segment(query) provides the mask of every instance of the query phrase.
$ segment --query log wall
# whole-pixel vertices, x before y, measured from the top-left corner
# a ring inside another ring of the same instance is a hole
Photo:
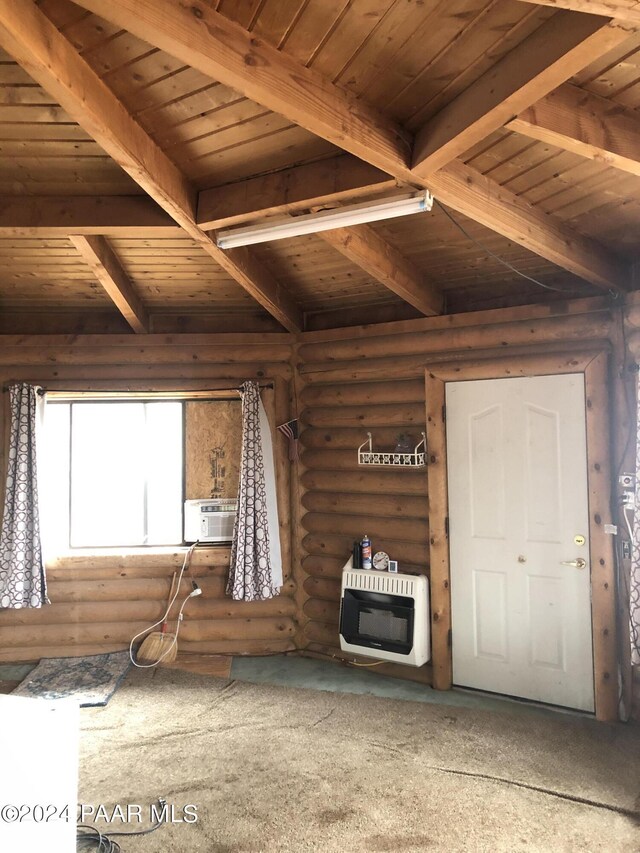
[[[39,336],[0,336],[0,380],[3,385],[16,380],[38,383],[51,390],[186,390],[234,388],[244,379],[255,379],[274,386],[263,391],[263,400],[273,422],[290,419],[291,344],[290,335],[271,335],[268,340],[258,335]],[[93,654],[127,648],[132,636],[161,617],[165,610],[173,572],[180,569],[185,549],[133,549],[124,554],[80,552],[54,561],[46,568],[51,606],[25,611],[0,610],[0,661],[36,660],[44,656]],[[267,602],[232,602],[224,593],[229,561],[228,547],[199,548],[193,555],[192,570],[202,589],[202,596],[188,601],[178,643],[181,651],[214,654],[268,654],[295,649],[295,587],[291,568],[290,483],[286,443],[276,435],[278,491],[285,583],[282,596]],[[1,424],[3,434],[1,470],[5,470],[9,394],[4,394]],[[192,587],[183,582],[185,596]]]
[[[218,654],[260,654],[300,649],[305,654],[343,658],[338,646],[340,573],[354,540],[370,533],[375,549],[384,549],[407,570],[429,573],[429,507],[426,472],[358,468],[355,452],[371,430],[375,447],[393,446],[400,431],[418,437],[425,424],[424,366],[450,360],[510,355],[517,371],[517,357],[537,351],[566,351],[593,342],[613,350],[612,365],[619,365],[625,354],[619,311],[605,297],[544,306],[531,306],[335,330],[289,335],[168,335],[0,336],[0,382],[25,380],[62,390],[153,390],[218,389],[234,387],[248,377],[275,384],[263,397],[273,419],[280,423],[299,413],[301,420],[301,459],[292,478],[284,440],[277,436],[277,469],[286,582],[283,596],[270,603],[233,603],[223,594],[228,554],[225,548],[201,549],[194,565],[204,596],[189,602],[179,644],[183,652]],[[133,633],[161,616],[173,572],[179,568],[183,551],[164,550],[119,556],[82,554],[54,563],[48,570],[52,605],[35,612],[0,611],[0,661],[35,660],[46,655],[83,654],[125,648]],[[623,413],[629,408],[615,366],[612,387],[617,418],[615,443],[626,446],[629,424]],[[431,682],[431,666],[415,669],[388,664],[376,671]],[[0,421],[0,470],[4,470],[8,398],[5,393]],[[628,333],[640,326],[635,300],[627,313]]]
[[[298,642],[305,653],[347,658],[339,649],[338,625],[341,568],[349,556],[353,541],[369,533],[375,550],[383,550],[399,562],[400,570],[429,574],[429,500],[426,471],[358,467],[357,449],[371,431],[374,449],[393,448],[401,431],[418,439],[425,428],[425,366],[445,361],[510,355],[517,376],[519,356],[541,352],[578,350],[590,342],[609,350],[620,314],[609,310],[604,300],[594,299],[566,305],[509,309],[404,322],[380,326],[307,333],[297,348],[297,391],[302,424],[300,474],[300,535],[297,545],[300,557],[299,598],[301,624]],[[431,683],[432,671],[429,665],[417,670],[388,664],[378,670]]]

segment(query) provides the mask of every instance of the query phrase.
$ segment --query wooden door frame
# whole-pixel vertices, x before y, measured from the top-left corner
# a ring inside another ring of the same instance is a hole
[[[611,478],[608,373],[608,351],[601,346],[596,350],[589,350],[499,357],[481,360],[474,359],[446,362],[426,367],[425,373],[430,549],[430,577],[433,687],[442,691],[452,687],[451,605],[448,524],[449,509],[448,502],[445,387],[448,382],[577,373],[584,373],[589,520],[595,713],[598,720],[609,721],[618,719],[617,636],[614,537],[605,532],[605,525],[613,521],[611,509]]]

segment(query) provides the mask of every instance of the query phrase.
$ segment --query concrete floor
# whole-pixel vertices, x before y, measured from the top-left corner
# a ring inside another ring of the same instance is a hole
[[[579,712],[527,702],[503,696],[456,688],[449,691],[437,691],[425,685],[382,675],[371,668],[340,665],[336,662],[286,655],[266,656],[239,656],[231,659],[230,679],[259,684],[267,684],[360,695],[369,695],[392,699],[485,710],[506,711],[517,713],[557,714],[562,713],[586,716]],[[35,664],[0,664],[0,692],[11,692],[34,668]]]
[[[280,655],[265,657],[235,657],[232,661],[230,674],[232,679],[249,682],[364,695],[370,695],[393,699],[476,709],[517,713],[552,714],[571,714],[586,716],[579,712],[531,703],[507,697],[456,688],[449,691],[437,691],[426,685],[380,675],[372,668],[339,665],[332,661]]]

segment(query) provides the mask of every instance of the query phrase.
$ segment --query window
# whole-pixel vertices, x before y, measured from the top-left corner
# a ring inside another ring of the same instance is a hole
[[[75,548],[170,546],[183,544],[183,500],[216,498],[233,500],[237,497],[241,444],[241,399],[235,390],[181,392],[169,397],[164,392],[151,393],[143,398],[118,392],[73,393],[65,398],[64,392],[48,392],[43,434],[39,439],[39,479],[43,544],[47,559]]]
[[[42,447],[42,511],[44,544],[48,553],[60,553],[70,548],[117,546],[166,545],[182,543],[183,465],[183,403],[179,401],[108,401],[51,402],[47,404]]]

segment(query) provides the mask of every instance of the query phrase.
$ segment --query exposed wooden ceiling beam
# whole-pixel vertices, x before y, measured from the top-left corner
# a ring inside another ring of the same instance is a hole
[[[90,10],[219,81],[323,138],[394,175],[402,164],[407,174],[411,151],[410,136],[397,124],[318,73],[228,19],[202,0],[179,3],[172,0],[79,0],[78,5]]]
[[[616,103],[585,91],[571,84],[565,84],[511,120],[505,127],[529,137],[619,169],[640,177],[640,114]]]
[[[0,0],[0,43],[19,63],[104,149],[201,247],[268,311],[290,331],[301,331],[303,322],[302,311],[262,265],[250,263],[245,257],[223,252],[195,222],[196,193],[185,177],[129,113],[125,107],[57,29],[31,0],[23,0],[17,5],[11,0]]]
[[[505,124],[509,119],[534,103],[588,65],[596,57],[603,54],[629,37],[628,27],[593,16],[578,15],[563,11],[552,17],[508,53],[424,125],[416,136],[413,159],[413,172],[425,177],[462,155],[474,145]]]
[[[633,0],[522,0],[535,5],[543,5],[560,9],[564,9],[608,17],[626,21],[640,27],[640,3]]]
[[[526,201],[460,161],[456,161],[429,177],[429,185],[436,197],[449,207],[482,224],[542,257],[599,287],[616,291],[627,289],[630,283],[628,266],[600,244],[574,231],[556,218],[530,205]],[[317,234],[333,244],[332,236],[339,232],[352,233],[352,227]],[[282,184],[287,185],[289,169],[279,173]],[[313,199],[299,201],[304,208],[313,208]],[[260,210],[247,214],[247,219],[258,219]],[[315,197],[322,194],[322,186],[318,184],[314,187]],[[332,186],[331,181],[325,187],[327,194],[331,192]],[[369,234],[374,234],[373,229],[367,228]],[[367,253],[361,251],[360,260]],[[376,272],[368,271],[377,278]],[[241,195],[240,186],[236,191]],[[358,263],[355,256],[351,259]]]
[[[370,274],[376,280],[427,316],[441,314],[443,307],[443,296],[437,287],[427,280],[420,270],[397,249],[382,238],[369,225],[360,225],[347,228],[334,229],[317,234],[343,255]]]
[[[290,118],[304,128],[332,142],[403,182],[428,188],[437,193],[443,186],[447,205],[480,221],[496,231],[572,272],[582,268],[582,277],[600,287],[625,287],[626,283],[619,264],[612,257],[606,270],[607,252],[594,245],[591,251],[588,242],[545,214],[528,208],[526,219],[535,223],[533,235],[517,221],[513,222],[501,208],[501,199],[512,195],[501,191],[500,186],[467,167],[446,169],[446,173],[422,177],[408,168],[404,130],[366,108],[363,103],[285,54],[265,43],[212,9],[201,0],[193,0],[187,5],[165,0],[77,0],[78,4],[148,41],[217,80],[231,86],[253,100]],[[630,35],[620,27],[605,27],[601,49],[606,50]],[[593,60],[597,52],[594,44],[585,64]],[[597,261],[596,268],[588,268],[589,257]],[[546,231],[549,235],[550,249],[544,237]]]
[[[165,0],[77,0],[78,4],[133,33],[224,84],[404,182],[423,181],[430,173],[453,159],[594,60],[627,39],[634,28],[617,21],[560,11],[497,63],[422,128],[413,147],[410,135],[400,126],[326,78],[239,26],[201,0],[186,4]],[[409,162],[409,150],[413,148],[413,170]]]
[[[207,230],[233,226],[254,219],[271,215],[291,213],[327,204],[339,204],[396,189],[400,183],[388,174],[350,154],[341,154],[328,159],[201,191],[198,196],[197,221],[201,228]]]
[[[578,234],[559,220],[534,207],[520,197],[457,160],[431,177],[435,197],[443,203],[491,229],[512,237],[515,242],[597,286],[614,291],[623,291],[629,287],[630,268],[598,243]]]
[[[77,196],[73,197],[25,196],[0,197],[0,237],[67,237],[70,233],[87,235],[94,234],[111,237],[142,238],[151,236],[168,238],[184,236],[184,232],[164,210],[146,195],[134,196],[101,196],[97,197]]]
[[[149,318],[140,298],[130,280],[121,265],[119,260],[104,237],[95,235],[88,236],[80,235],[70,235],[70,240],[87,263],[95,276],[133,330],[138,333],[147,333],[149,329]]]

